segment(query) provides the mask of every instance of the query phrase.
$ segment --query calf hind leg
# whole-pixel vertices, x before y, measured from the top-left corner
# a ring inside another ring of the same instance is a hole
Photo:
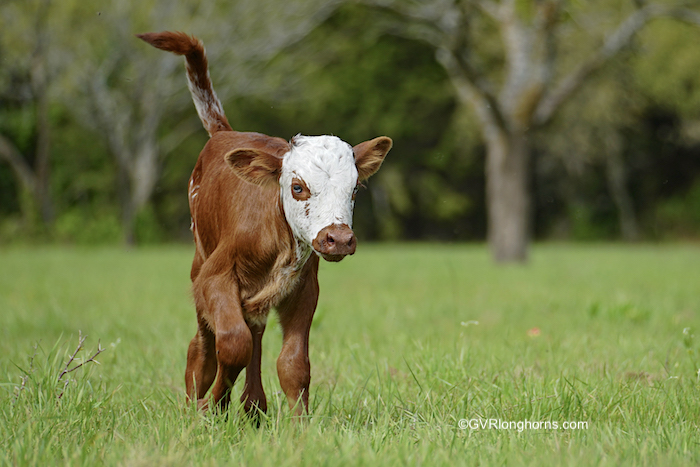
[[[246,368],[246,378],[244,390],[240,400],[243,403],[245,411],[250,415],[257,415],[258,410],[266,414],[267,408],[267,401],[262,384],[261,375],[261,365],[262,339],[265,329],[265,324],[249,324],[249,328],[252,336],[252,353],[250,362]]]

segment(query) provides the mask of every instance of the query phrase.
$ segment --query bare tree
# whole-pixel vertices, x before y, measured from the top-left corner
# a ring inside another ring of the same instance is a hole
[[[34,122],[33,163],[28,154],[24,154],[7,136],[0,135],[0,158],[10,165],[23,191],[27,193],[32,203],[22,203],[23,215],[26,221],[33,217],[33,211],[38,210],[40,218],[44,225],[50,225],[54,219],[54,210],[50,188],[50,153],[49,88],[54,74],[49,63],[50,49],[48,20],[52,0],[41,0],[34,5],[33,20],[26,36],[29,42],[30,52],[25,60],[7,60],[22,74],[26,74],[28,79],[25,85],[27,92],[23,93],[12,89],[7,92],[26,94],[25,104],[33,108]],[[13,12],[5,11],[10,17],[21,12],[19,8]],[[14,45],[9,43],[4,46],[9,49]],[[15,5],[7,5],[8,10]]]
[[[396,14],[399,19],[390,25],[390,32],[426,42],[435,48],[437,60],[446,70],[455,90],[459,102],[472,108],[478,120],[487,151],[486,160],[486,193],[488,217],[488,240],[494,259],[499,262],[523,262],[527,260],[530,237],[530,217],[531,191],[528,185],[531,168],[531,134],[552,120],[560,108],[601,68],[631,42],[636,33],[652,19],[664,16],[700,24],[700,13],[690,9],[657,4],[634,3],[631,13],[608,32],[601,45],[571,69],[562,73],[558,45],[562,33],[560,29],[565,0],[500,0],[366,0],[365,2]],[[478,48],[491,46],[477,42],[482,37],[472,33],[476,19],[496,27],[501,39],[500,73],[494,73],[494,65],[479,56]],[[613,163],[610,173],[610,186],[619,186],[620,172]],[[627,200],[617,192],[618,202],[626,206]]]
[[[159,178],[162,161],[188,136],[202,129],[194,111],[169,128],[162,128],[164,118],[179,115],[179,111],[190,106],[182,61],[171,55],[150,49],[134,37],[135,33],[164,29],[184,29],[205,39],[218,94],[225,101],[237,96],[259,92],[265,84],[255,66],[263,63],[284,47],[306,35],[314,26],[327,17],[335,6],[335,2],[284,2],[276,0],[243,0],[224,6],[215,2],[156,2],[145,10],[141,3],[118,0],[109,3],[109,7],[92,19],[109,41],[106,54],[101,44],[83,43],[80,54],[91,58],[81,73],[83,96],[88,100],[76,109],[82,120],[103,135],[118,168],[117,181],[124,237],[126,244],[135,244],[135,222],[138,214],[150,201]],[[144,13],[146,19],[139,18],[138,12]]]

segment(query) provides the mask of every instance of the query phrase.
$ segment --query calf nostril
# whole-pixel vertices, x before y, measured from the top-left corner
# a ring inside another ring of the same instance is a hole
[[[326,241],[329,246],[333,246],[335,243],[335,239],[332,234],[329,233],[327,236]]]

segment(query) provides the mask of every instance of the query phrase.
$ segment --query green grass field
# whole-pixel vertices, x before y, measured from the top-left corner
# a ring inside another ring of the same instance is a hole
[[[183,246],[136,249],[11,248],[0,251],[0,461],[1,465],[217,465],[227,463],[279,465],[444,465],[511,464],[618,465],[622,464],[679,465],[700,463],[700,392],[698,342],[692,335],[700,332],[700,246],[536,245],[529,266],[493,266],[483,245],[362,245],[355,256],[337,264],[321,264],[321,296],[311,335],[311,417],[301,424],[290,418],[274,369],[282,338],[275,320],[270,320],[264,340],[263,378],[271,410],[257,429],[234,406],[227,416],[197,412],[185,403],[183,377],[187,345],[195,330],[194,312],[189,295],[189,264],[192,248]],[[105,349],[94,364],[88,364],[58,380],[58,375],[77,346],[79,330],[88,337],[75,362],[86,360],[101,344]],[[514,427],[476,429],[459,427],[462,420],[514,422]],[[560,429],[532,427],[532,422],[557,422]],[[563,422],[587,422],[587,426],[564,430]],[[238,398],[243,378],[234,389]]]

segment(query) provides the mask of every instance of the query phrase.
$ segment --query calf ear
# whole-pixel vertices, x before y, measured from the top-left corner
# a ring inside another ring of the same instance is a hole
[[[230,151],[223,157],[235,173],[244,180],[259,185],[277,184],[282,166],[282,160],[274,155],[258,149],[242,148]]]
[[[386,155],[392,147],[393,142],[389,137],[381,136],[354,146],[353,150],[358,173],[359,180],[362,181],[367,179],[378,171]]]

